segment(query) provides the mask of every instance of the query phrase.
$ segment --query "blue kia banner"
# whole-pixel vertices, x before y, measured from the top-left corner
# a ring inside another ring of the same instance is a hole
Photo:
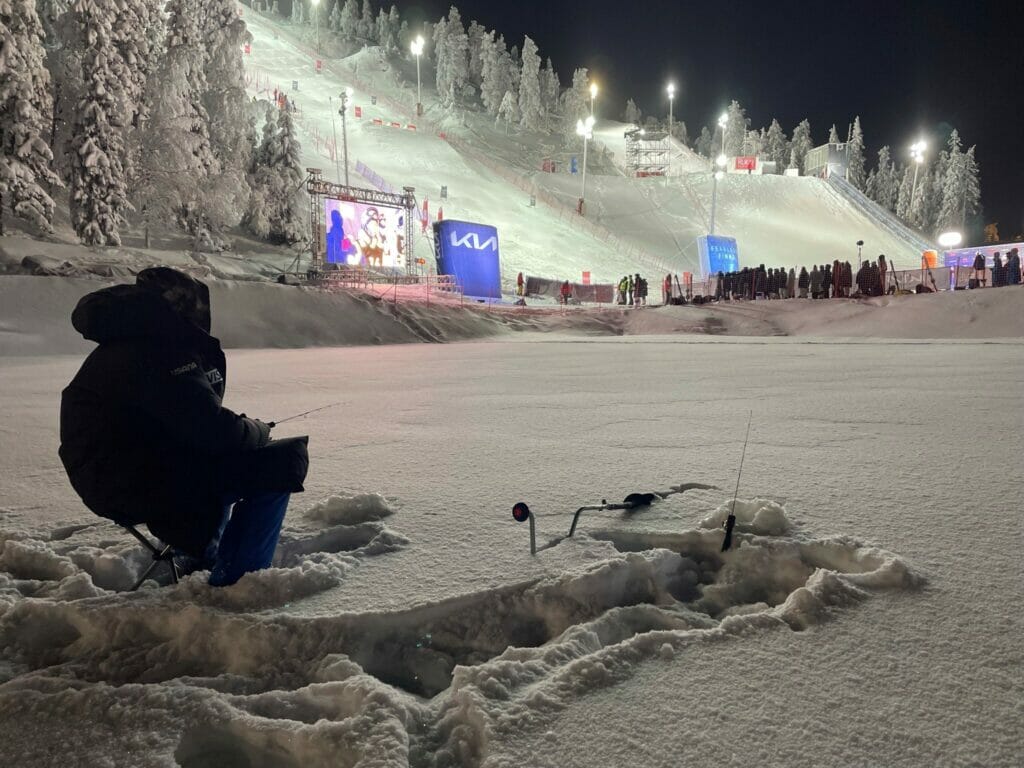
[[[434,232],[438,274],[453,275],[458,281],[465,296],[476,298],[501,299],[501,278],[498,236],[497,229],[492,226],[453,220],[444,220],[433,224]]]

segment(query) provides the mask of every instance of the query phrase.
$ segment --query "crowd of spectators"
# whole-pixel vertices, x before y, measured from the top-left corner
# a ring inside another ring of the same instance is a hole
[[[1007,253],[1005,263],[1001,252],[995,252],[991,272],[991,287],[1001,287],[1022,284],[1021,264],[1018,249],[1013,247]],[[987,272],[984,254],[978,252],[973,263],[974,276],[969,287],[975,288],[987,286]]]
[[[799,272],[794,268],[767,268],[763,264],[755,268],[744,268],[735,272],[718,272],[714,296],[715,300],[755,299],[759,298],[772,299],[806,298],[815,299],[844,298],[867,296],[879,296],[889,292],[893,288],[888,281],[889,266],[884,255],[880,255],[877,261],[865,261],[855,274],[850,262],[835,261],[831,264],[815,265],[809,270],[802,266]]]

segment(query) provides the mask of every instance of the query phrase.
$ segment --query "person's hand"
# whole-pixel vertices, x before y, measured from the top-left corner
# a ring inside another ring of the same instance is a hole
[[[274,425],[272,422],[268,424],[257,419],[252,419],[253,424],[254,424],[259,432],[259,437],[258,444],[261,446],[265,445],[270,439],[270,432]]]

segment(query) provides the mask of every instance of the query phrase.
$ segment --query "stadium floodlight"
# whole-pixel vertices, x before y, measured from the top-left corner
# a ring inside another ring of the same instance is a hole
[[[718,182],[722,180],[725,175],[724,170],[727,164],[727,158],[724,152],[716,158],[715,163],[717,169],[713,174],[713,192],[709,235],[714,235],[715,231],[715,226],[717,203],[717,190]]]
[[[920,140],[911,145],[910,151],[912,159],[915,161],[915,171],[911,199],[912,205],[916,194],[916,189],[918,177],[918,172],[920,167],[924,161],[924,155],[927,148],[927,144],[924,140]]]
[[[670,104],[669,121],[669,136],[670,142],[673,135],[673,120],[674,116],[673,113],[674,99],[676,88],[674,83],[670,82],[667,87],[667,92]]]
[[[314,9],[316,33],[316,46],[317,54],[320,55],[321,51],[319,27],[319,8],[320,0],[311,0]]]
[[[344,170],[345,186],[350,186],[349,175],[349,169],[347,145],[347,125],[346,118],[348,102],[352,99],[354,93],[352,87],[346,87],[340,96],[342,105],[339,111],[342,118],[343,134],[343,148]]]
[[[963,237],[961,233],[956,231],[949,231],[941,234],[938,238],[938,244],[945,248],[954,248],[960,245],[963,241]]]
[[[592,82],[589,87],[590,99],[590,113],[592,117],[594,114],[594,103],[599,91],[599,88],[597,84]]]
[[[577,120],[576,133],[583,138],[584,144],[582,171],[582,186],[578,209],[579,214],[584,216],[584,211],[586,187],[587,151],[589,141],[592,137],[592,133],[595,122],[595,118],[591,115],[584,120]]]
[[[722,131],[722,154],[725,155],[725,131],[729,120],[728,113],[723,113],[720,117],[718,121],[718,126]]]
[[[422,115],[421,87],[420,64],[420,59],[424,50],[425,41],[422,35],[419,35],[411,42],[410,47],[411,53],[416,57],[417,71],[417,116]]]

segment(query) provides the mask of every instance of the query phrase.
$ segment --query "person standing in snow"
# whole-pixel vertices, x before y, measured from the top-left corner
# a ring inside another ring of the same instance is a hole
[[[671,296],[672,277],[670,273],[665,276],[663,283],[663,301],[664,305],[669,305]]]
[[[984,255],[979,251],[974,258],[973,265],[975,284],[978,287],[984,287],[986,283],[986,276],[985,274],[986,268]]]
[[[788,298],[796,298],[797,282],[797,277],[795,268],[791,268],[788,275],[787,286],[787,294]]]
[[[635,294],[635,284],[632,275],[627,275],[627,300],[626,302],[627,306],[631,306],[634,304]]]
[[[805,267],[802,267],[798,278],[799,298],[807,298],[810,283],[809,282],[809,275]]]
[[[1021,267],[1019,255],[1017,247],[1009,251],[1006,268],[1006,285],[1019,285],[1021,282]]]
[[[72,314],[72,325],[87,339],[99,343],[61,395],[59,455],[74,489],[93,513],[123,525],[145,524],[153,535],[211,569],[210,585],[223,586],[234,583],[245,573],[270,566],[291,492],[301,492],[308,467],[306,438],[270,441],[270,425],[222,407],[227,365],[218,339],[210,335],[211,321],[208,289],[203,283],[173,269],[158,267],[139,272],[135,285],[118,285],[83,296]]]
[[[524,294],[524,286],[525,284],[523,272],[519,272],[517,276],[516,287],[516,295],[521,298]]]
[[[887,280],[888,264],[884,254],[880,254],[878,261],[879,283],[879,291],[878,295],[885,295],[887,292]]]
[[[572,293],[572,289],[568,280],[565,280],[560,289],[560,303],[564,306],[568,306]]]
[[[1002,287],[1004,284],[1004,270],[1001,253],[995,251],[993,260],[992,277],[992,287]]]
[[[810,294],[812,299],[818,299],[820,295],[821,275],[817,265],[813,265],[810,274]]]

